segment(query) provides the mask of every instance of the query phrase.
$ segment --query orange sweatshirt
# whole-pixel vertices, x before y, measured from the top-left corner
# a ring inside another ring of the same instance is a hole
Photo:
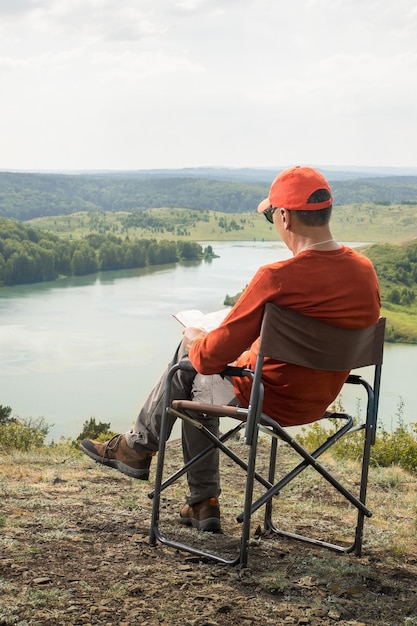
[[[193,340],[189,354],[190,361],[199,373],[208,375],[222,371],[227,364],[234,363],[239,366],[254,369],[261,324],[265,303],[271,302],[283,307],[294,309],[305,315],[317,318],[326,323],[347,328],[361,328],[371,326],[377,322],[380,314],[380,295],[378,282],[374,268],[368,258],[343,245],[339,250],[325,252],[307,250],[290,259],[261,267],[220,326],[201,339]],[[347,377],[348,372],[333,372],[313,370],[269,359],[265,361],[263,380],[265,388],[263,411],[282,425],[298,425],[318,420],[335,399]],[[248,407],[251,383],[250,379],[233,377],[232,381],[236,396],[242,406]]]

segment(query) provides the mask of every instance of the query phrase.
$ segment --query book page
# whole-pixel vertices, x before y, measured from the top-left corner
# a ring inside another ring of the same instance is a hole
[[[185,327],[191,326],[201,328],[209,332],[218,326],[226,316],[230,310],[230,308],[223,309],[205,314],[198,310],[193,310],[181,311],[173,316]]]

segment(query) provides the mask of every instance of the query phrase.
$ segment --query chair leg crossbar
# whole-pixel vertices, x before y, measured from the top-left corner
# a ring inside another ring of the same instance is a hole
[[[160,488],[161,492],[171,485],[187,472],[190,467],[209,454],[213,449],[217,447],[226,454],[238,465],[247,472],[247,463],[231,450],[231,449],[224,445],[224,442],[235,436],[244,427],[244,423],[240,423],[229,431],[217,438],[201,423],[185,413],[181,413],[168,407],[167,412],[181,419],[189,421],[203,433],[212,443],[211,445],[197,455],[176,472],[162,482]],[[272,487],[272,484],[257,473],[255,473],[255,478],[268,489]],[[154,499],[155,489],[147,494],[150,499]]]
[[[360,557],[362,534],[360,530],[363,525],[363,516],[371,517],[372,513],[365,505],[363,501],[348,490],[316,460],[320,456],[342,437],[356,430],[352,428],[353,420],[351,416],[346,414],[336,414],[331,416],[346,420],[346,424],[337,431],[313,452],[309,453],[281,427],[275,425],[275,429],[280,431],[279,437],[274,432],[273,436],[288,443],[304,460],[295,467],[276,483],[252,504],[251,514],[255,513],[261,506],[266,505],[264,524],[264,528],[280,536],[299,540],[331,549],[336,551],[348,553],[353,552]],[[276,528],[272,520],[272,498],[276,495],[308,466],[311,466],[340,493],[347,500],[358,510],[358,519],[355,540],[350,546],[344,546],[294,533]],[[276,463],[276,453],[277,447],[276,443],[271,445],[270,474],[270,479],[272,482]],[[237,518],[239,522],[243,521],[243,512]]]
[[[361,548],[363,517],[373,515],[364,503],[347,489],[316,460],[343,436],[354,430],[352,416],[342,413],[334,413],[329,416],[346,422],[313,452],[309,453],[283,428],[266,416],[262,415],[262,424],[258,429],[271,437],[271,447],[268,480],[261,476],[254,468],[255,458],[245,461],[224,443],[233,437],[246,425],[242,422],[218,438],[209,431],[202,423],[195,419],[185,411],[179,411],[168,406],[167,413],[191,423],[205,435],[211,444],[207,448],[177,471],[160,483],[158,490],[159,494],[185,474],[192,465],[200,460],[217,447],[246,472],[253,472],[253,478],[265,488],[265,493],[252,503],[253,484],[248,486],[245,501],[245,509],[236,518],[243,526],[239,555],[233,558],[227,558],[211,552],[167,538],[161,532],[158,525],[159,513],[155,512],[159,505],[159,495],[158,502],[154,502],[154,511],[150,541],[152,546],[156,544],[156,539],[179,550],[227,564],[246,564],[250,527],[250,518],[258,509],[265,505],[264,529],[280,536],[305,542],[342,552],[360,554]],[[355,540],[352,545],[346,547],[318,539],[308,537],[277,528],[272,521],[272,499],[297,476],[310,465],[352,504],[358,509],[358,522]],[[274,482],[278,439],[282,440],[294,449],[302,458],[301,462],[276,483]],[[155,499],[155,488],[148,495],[150,499]],[[251,454],[256,456],[255,448]]]

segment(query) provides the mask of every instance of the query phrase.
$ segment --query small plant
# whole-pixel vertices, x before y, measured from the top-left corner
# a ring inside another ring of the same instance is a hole
[[[114,434],[110,430],[110,423],[104,423],[102,422],[96,423],[96,418],[92,417],[90,419],[85,421],[83,425],[83,429],[74,442],[74,445],[78,445],[83,439],[87,438],[96,440],[103,441],[107,439]]]
[[[385,467],[392,465],[397,465],[412,473],[417,473],[417,425],[413,424],[409,427],[403,424],[399,424],[393,432],[388,432],[382,429],[379,433],[374,447],[372,451],[372,460],[373,464]]]
[[[0,448],[5,450],[10,449],[26,451],[43,446],[46,435],[47,436],[50,427],[46,424],[43,418],[31,419],[6,418],[9,420],[0,427]]]
[[[124,598],[127,595],[128,585],[129,584],[121,582],[117,582],[112,585],[106,590],[105,595],[107,598],[118,599]]]
[[[405,425],[403,417],[404,403],[400,397],[396,415],[397,427],[391,427],[391,433],[383,427],[379,427],[375,443],[371,451],[371,465],[385,467],[395,465],[413,473],[417,473],[417,424]],[[332,447],[333,453],[336,458],[356,460],[361,459],[363,451],[364,431],[359,430],[345,436]],[[312,449],[316,448],[331,434],[337,429],[336,420],[329,420],[334,421],[335,425],[328,428],[318,421],[303,430],[297,437],[301,444]]]
[[[278,595],[282,594],[290,589],[294,587],[294,583],[288,578],[285,571],[280,571],[278,570],[259,576],[256,581],[258,585],[259,585],[269,593],[271,594]]]
[[[10,422],[10,416],[12,411],[11,407],[0,405],[0,426],[9,424]]]

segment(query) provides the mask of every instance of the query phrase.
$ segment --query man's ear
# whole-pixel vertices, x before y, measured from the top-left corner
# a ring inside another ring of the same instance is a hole
[[[282,221],[283,226],[285,230],[289,230],[291,223],[291,212],[284,208],[279,208],[280,213],[280,217]]]

